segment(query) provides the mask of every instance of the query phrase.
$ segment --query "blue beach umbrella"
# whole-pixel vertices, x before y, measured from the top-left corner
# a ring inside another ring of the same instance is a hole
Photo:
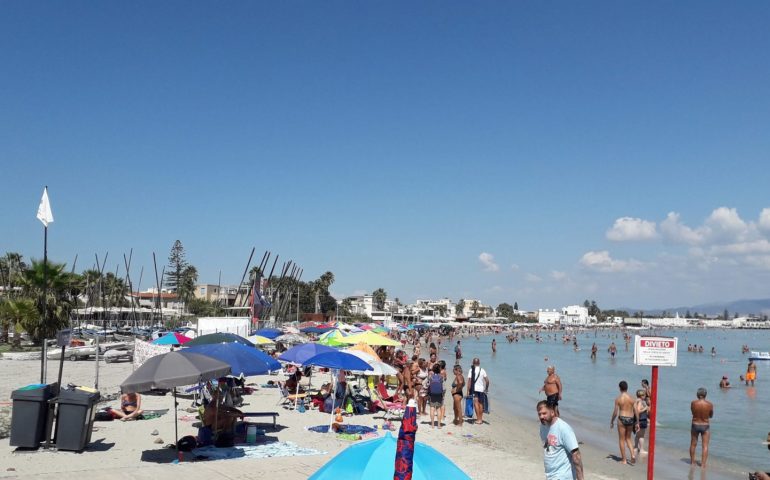
[[[334,330],[334,328],[330,327],[308,327],[300,329],[300,332],[307,334],[322,334],[332,330]]]
[[[363,442],[350,446],[332,459],[312,475],[308,480],[337,480],[341,478],[348,480],[393,480],[395,471],[394,459],[396,454],[397,441],[388,431],[385,436],[381,438]],[[433,448],[421,442],[416,442],[413,460],[413,471],[412,480],[471,480],[469,476],[458,467],[448,458]]]
[[[293,347],[282,353],[278,358],[284,361],[301,365],[311,358],[321,353],[331,352],[335,352],[336,350],[330,347],[314,343],[309,343],[305,344],[301,344]]]
[[[255,345],[247,339],[236,334],[225,332],[218,332],[199,336],[184,345],[190,347],[204,345],[226,343],[239,343],[249,347],[255,347]]]
[[[263,374],[281,369],[281,364],[276,360],[258,349],[240,344],[241,343],[226,343],[203,345],[183,349],[186,352],[196,353],[217,359],[230,365],[232,374],[236,376],[242,374],[246,376]]]
[[[283,334],[284,333],[280,330],[272,328],[264,328],[258,330],[254,332],[255,335],[259,335],[270,339],[274,339]]]
[[[365,371],[372,370],[371,366],[363,360],[356,356],[342,351],[332,350],[334,351],[321,353],[314,356],[305,361],[302,365],[309,365],[341,370],[348,370]]]

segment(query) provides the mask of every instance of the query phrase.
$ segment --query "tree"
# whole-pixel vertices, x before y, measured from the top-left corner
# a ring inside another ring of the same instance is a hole
[[[180,300],[186,303],[192,300],[198,279],[198,275],[197,268],[191,265],[187,265],[182,271],[180,280],[177,286],[177,294]]]
[[[375,308],[379,311],[383,311],[384,309],[387,298],[387,293],[383,288],[379,288],[372,293],[373,301]]]
[[[727,309],[725,309],[723,313],[723,318],[724,320],[728,320],[729,318],[729,313]]]
[[[455,309],[455,314],[458,315],[462,315],[464,311],[465,307],[465,301],[464,299],[460,299],[458,303],[456,304]]]
[[[187,305],[188,312],[197,317],[204,317],[219,316],[224,314],[224,310],[218,302],[214,301],[209,301],[205,299],[191,298]]]
[[[471,305],[473,316],[476,317],[480,306],[479,302],[476,300],[474,300]]]
[[[498,305],[497,310],[497,314],[498,316],[502,316],[508,318],[512,318],[514,314],[514,307],[507,303],[502,303]]]
[[[586,308],[589,308],[590,307],[590,303],[588,299],[587,299],[583,302],[583,306]]]
[[[518,303],[516,302],[514,302],[514,306],[513,307],[515,311],[518,311],[519,310]]]
[[[14,295],[15,289],[22,282],[23,273],[27,268],[27,264],[23,261],[23,257],[21,254],[14,252],[7,252],[4,256],[0,258],[0,285],[6,287],[6,293],[10,296]]]
[[[34,330],[35,325],[39,322],[40,315],[34,301],[27,298],[19,298],[17,299],[7,299],[0,303],[0,323],[2,323],[2,337],[0,341],[7,343],[10,329],[14,330],[14,337],[13,344],[14,348],[20,348],[21,337],[20,333],[25,330]]]
[[[34,323],[28,320],[22,323],[24,330],[28,332],[36,344],[44,338],[53,338],[57,331],[69,323],[69,313],[75,301],[70,294],[71,284],[79,280],[77,276],[64,271],[65,265],[51,262],[44,263],[33,260],[31,265],[24,273],[22,287],[22,295],[37,302],[38,316]],[[43,299],[43,291],[47,293]]]
[[[685,318],[691,318],[691,313],[688,308],[685,314]]]
[[[601,317],[601,311],[598,306],[596,302],[597,301],[591,301],[591,302],[588,308],[588,314],[597,318]]]
[[[182,280],[182,276],[183,272],[188,265],[184,248],[180,240],[176,240],[170,252],[168,259],[168,267],[165,274],[166,279],[165,284],[169,289],[179,294],[178,289]]]

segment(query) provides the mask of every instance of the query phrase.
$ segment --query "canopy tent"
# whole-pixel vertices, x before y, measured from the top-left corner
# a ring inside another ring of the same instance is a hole
[[[394,480],[397,441],[389,431],[384,437],[362,442],[352,445],[333,458],[311,476],[308,480],[336,480],[342,478],[346,480]],[[412,480],[471,480],[469,476],[458,467],[448,458],[433,448],[421,442],[415,442]]]
[[[367,331],[365,332],[348,336],[341,340],[343,343],[352,344],[364,343],[368,345],[385,346],[401,346],[401,343],[386,336],[380,335],[371,331]]]

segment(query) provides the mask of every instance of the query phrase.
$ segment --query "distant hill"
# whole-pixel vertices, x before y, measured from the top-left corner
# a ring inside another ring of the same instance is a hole
[[[736,312],[740,315],[750,315],[748,314],[763,315],[770,314],[770,298],[766,299],[747,299],[728,302],[714,302],[690,306],[684,306],[659,309],[631,308],[623,307],[616,310],[624,310],[633,316],[633,313],[641,310],[647,315],[660,315],[664,310],[673,316],[678,311],[681,317],[688,311],[695,313],[710,315],[721,315],[726,308],[732,317]]]

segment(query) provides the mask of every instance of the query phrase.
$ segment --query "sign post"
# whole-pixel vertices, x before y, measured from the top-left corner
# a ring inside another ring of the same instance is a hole
[[[658,372],[658,366],[670,366],[675,367],[677,363],[677,351],[678,339],[674,337],[642,337],[637,335],[635,338],[634,361],[636,365],[652,366],[652,381],[650,397],[649,433],[647,480],[654,480],[654,461],[656,428],[657,406]]]

